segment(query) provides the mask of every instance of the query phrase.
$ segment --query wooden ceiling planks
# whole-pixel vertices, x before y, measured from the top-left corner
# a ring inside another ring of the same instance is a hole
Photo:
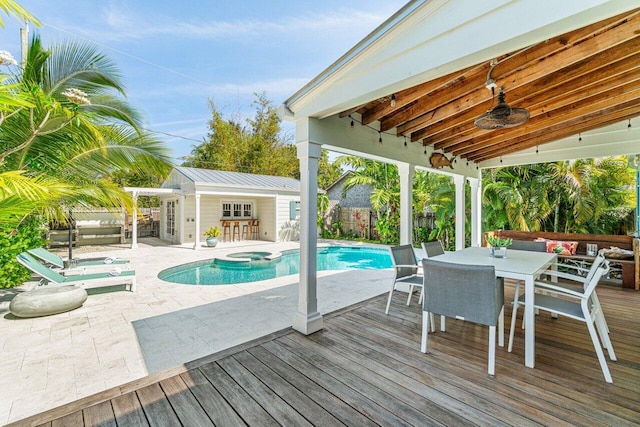
[[[507,129],[487,131],[475,128],[473,124],[476,117],[492,108],[497,101],[485,86],[491,64],[479,64],[389,95],[340,114],[345,116],[354,112],[361,114],[363,125],[379,121],[381,131],[386,132],[395,129],[397,135],[410,137],[411,141],[472,161],[488,160],[640,115],[640,8],[551,39],[525,49],[498,57],[490,76],[505,90],[507,103],[514,107],[527,108],[532,116],[525,124]]]

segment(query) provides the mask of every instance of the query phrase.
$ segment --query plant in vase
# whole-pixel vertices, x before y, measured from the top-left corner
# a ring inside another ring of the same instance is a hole
[[[203,233],[206,238],[206,240],[207,246],[214,247],[217,245],[218,241],[218,237],[220,236],[221,232],[218,226],[212,226]]]
[[[513,241],[511,238],[501,238],[495,235],[491,235],[487,237],[487,241],[490,246],[490,253],[492,257],[499,258],[506,258],[507,252],[507,247],[511,245]]]

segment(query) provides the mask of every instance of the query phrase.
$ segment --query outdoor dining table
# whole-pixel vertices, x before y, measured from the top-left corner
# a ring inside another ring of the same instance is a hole
[[[524,321],[526,325],[525,332],[525,366],[534,368],[535,358],[535,334],[534,303],[534,280],[544,271],[557,262],[557,255],[552,253],[512,250],[508,250],[506,258],[491,258],[489,248],[481,247],[469,247],[464,249],[445,253],[434,258],[440,261],[462,264],[479,265],[494,265],[496,276],[525,281],[525,300]],[[500,337],[502,342],[504,337]]]

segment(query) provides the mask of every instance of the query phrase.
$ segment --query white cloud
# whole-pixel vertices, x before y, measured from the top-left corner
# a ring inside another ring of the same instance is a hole
[[[149,89],[145,89],[144,93],[134,94],[136,98],[170,97],[177,95],[185,97],[192,96],[200,96],[205,95],[212,98],[233,96],[237,96],[252,101],[254,98],[253,94],[265,92],[270,99],[281,98],[289,95],[303,86],[310,80],[307,78],[283,78],[279,79],[246,82],[244,83],[234,83],[230,82],[226,83],[208,85],[196,83],[190,83],[178,85],[164,86],[160,87],[155,90]]]
[[[388,16],[385,12],[377,14],[359,10],[350,9],[328,10],[324,13],[313,13],[297,16],[286,16],[274,21],[243,19],[228,21],[177,22],[173,19],[162,16],[158,17],[136,16],[135,12],[128,6],[110,4],[101,11],[104,16],[103,21],[108,27],[97,30],[84,30],[84,35],[99,40],[110,40],[143,39],[156,36],[169,36],[196,39],[212,40],[223,39],[227,42],[234,39],[250,37],[263,37],[320,31],[325,32],[365,29],[370,29]]]

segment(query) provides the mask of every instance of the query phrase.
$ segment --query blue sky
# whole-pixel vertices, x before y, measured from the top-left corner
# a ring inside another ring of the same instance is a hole
[[[20,4],[44,23],[40,29],[30,26],[30,30],[39,32],[45,45],[66,40],[81,40],[94,43],[118,64],[124,76],[129,100],[143,115],[148,129],[182,137],[159,135],[170,148],[176,163],[206,136],[210,111],[207,100],[212,99],[226,118],[253,117],[253,92],[264,92],[277,106],[328,66],[400,8],[406,0],[354,0],[347,2],[336,0],[310,1],[306,0],[286,1],[275,0],[203,1],[186,2],[141,0],[137,1],[55,1],[19,0]],[[3,15],[6,28],[0,31],[0,50],[8,50],[16,58],[20,57],[19,22]],[[292,125],[284,123],[285,133],[293,134]]]

